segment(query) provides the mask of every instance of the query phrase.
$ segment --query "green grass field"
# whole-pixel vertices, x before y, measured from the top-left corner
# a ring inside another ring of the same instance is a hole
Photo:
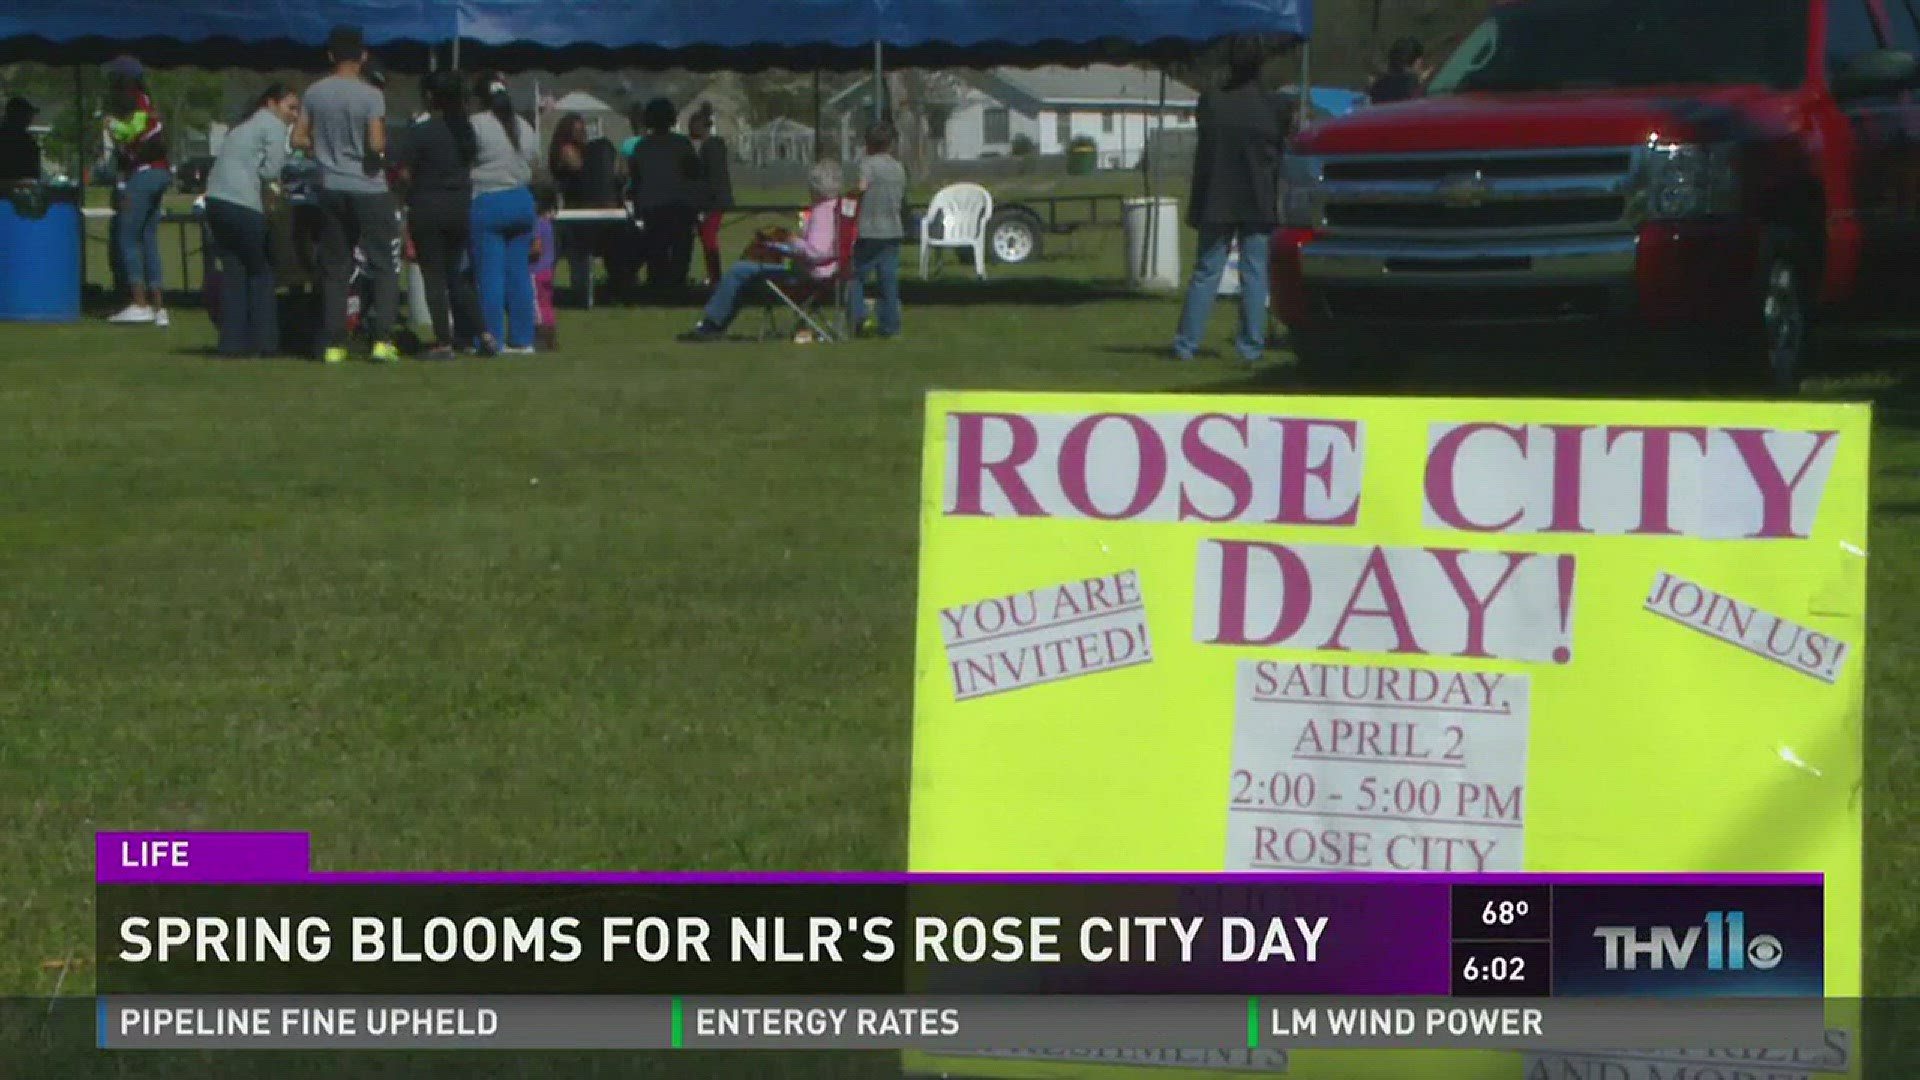
[[[525,360],[386,367],[208,360],[213,330],[201,311],[178,309],[174,328],[0,327],[0,570],[0,794],[0,992],[20,996],[92,992],[91,832],[118,827],[311,830],[327,866],[363,869],[870,869],[902,866],[908,764],[921,396],[931,388],[1169,391],[1284,388],[1284,367],[1253,374],[1218,357],[1180,366],[1163,359],[1175,303],[1083,284],[1106,264],[1098,251],[1023,268],[1019,288],[971,287],[958,273],[909,293],[908,336],[891,344],[677,346],[691,309],[625,308],[563,313],[561,354]],[[1876,994],[1920,994],[1920,739],[1905,710],[1920,684],[1920,395],[1907,369],[1920,346],[1886,336],[1846,342],[1842,376],[1808,384],[1810,396],[1876,400],[1867,811],[1869,989]],[[1232,321],[1223,305],[1212,329],[1222,353]],[[1581,371],[1560,371],[1561,388],[1584,386]]]

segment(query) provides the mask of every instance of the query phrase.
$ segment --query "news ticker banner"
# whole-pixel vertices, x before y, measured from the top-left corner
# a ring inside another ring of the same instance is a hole
[[[914,993],[1104,995],[1235,994],[1501,997],[1820,998],[1825,990],[1824,897],[1817,875],[1486,875],[1401,877],[1340,875],[476,874],[313,872],[305,834],[101,834],[96,838],[98,983],[101,994],[380,994],[869,995]]]
[[[344,1050],[902,1050],[989,1052],[1041,1047],[1052,1050],[1382,1049],[1439,1048],[1508,1050],[1603,1051],[1630,1045],[1705,1040],[1782,1052],[1814,1051],[1825,1045],[1825,1007],[1819,999],[1517,999],[1499,1002],[1465,1002],[1445,998],[936,996],[448,996],[114,995],[98,999],[98,1044],[102,1049],[187,1050],[335,1049]]]
[[[1200,870],[1370,873],[1764,871],[1821,873],[1826,888],[1825,991],[1839,997],[1861,993],[1861,801],[1870,408],[1796,403],[940,392],[926,398],[909,868],[916,870]],[[1514,1076],[1515,1060],[1473,1054],[1320,1056],[1303,1051],[1288,1069],[1310,1079]],[[1030,1060],[914,1058],[916,1072],[1021,1077],[1137,1075]],[[1633,1075],[1632,1062],[1585,1060],[1552,1078]]]

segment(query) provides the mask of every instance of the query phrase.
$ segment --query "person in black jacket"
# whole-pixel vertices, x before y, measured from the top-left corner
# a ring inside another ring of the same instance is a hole
[[[1277,194],[1285,139],[1291,127],[1291,110],[1284,99],[1262,88],[1259,77],[1268,54],[1265,42],[1248,36],[1228,43],[1228,78],[1221,88],[1204,92],[1197,106],[1198,138],[1191,188],[1189,222],[1199,233],[1197,258],[1174,341],[1174,355],[1182,361],[1195,358],[1230,255],[1237,244],[1241,279],[1241,322],[1235,348],[1247,363],[1257,363],[1265,348],[1268,297],[1267,276],[1270,238],[1279,221]]]
[[[631,203],[643,221],[649,286],[655,289],[685,287],[691,266],[701,187],[705,172],[692,140],[674,130],[678,112],[667,99],[654,99],[644,107],[642,118],[647,134],[634,146],[629,161]]]
[[[1387,59],[1388,69],[1373,81],[1368,92],[1369,104],[1377,105],[1409,100],[1421,96],[1427,74],[1424,47],[1418,39],[1404,38],[1397,41],[1390,47]]]
[[[29,129],[32,121],[37,114],[37,108],[25,98],[15,96],[5,103],[4,120],[0,120],[0,184],[39,180],[41,176],[41,153],[39,145]]]
[[[712,103],[705,103],[689,121],[689,134],[697,149],[704,173],[698,205],[701,212],[699,234],[704,256],[708,287],[717,285],[721,275],[720,233],[725,212],[734,206],[727,147],[723,139],[714,133],[715,119]]]
[[[472,191],[470,170],[478,151],[476,134],[470,119],[463,81],[456,73],[429,74],[423,85],[431,111],[411,126],[398,144],[397,162],[407,170],[407,239],[422,275],[436,341],[426,358],[453,359],[457,343],[491,356],[499,345],[476,328],[474,338],[458,339],[463,330],[480,327],[481,321],[475,286],[460,265],[470,243]]]

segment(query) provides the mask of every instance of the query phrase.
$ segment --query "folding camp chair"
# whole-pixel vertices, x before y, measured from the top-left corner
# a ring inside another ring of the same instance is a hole
[[[807,276],[790,276],[769,279],[764,283],[766,292],[764,339],[796,337],[803,329],[810,329],[819,341],[836,342],[852,336],[853,331],[848,314],[848,292],[854,278],[853,256],[858,235],[859,197],[844,197],[835,202],[835,269],[831,278],[817,279]],[[781,327],[782,308],[791,316],[790,325]]]

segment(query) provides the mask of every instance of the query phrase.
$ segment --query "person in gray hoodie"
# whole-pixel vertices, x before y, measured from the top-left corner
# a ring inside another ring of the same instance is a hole
[[[287,159],[290,128],[299,115],[300,99],[291,89],[276,83],[262,95],[253,111],[227,134],[207,181],[206,216],[221,271],[218,351],[226,357],[265,356],[278,352],[278,314],[275,277],[269,253],[269,228],[262,195],[263,184],[277,180]]]

